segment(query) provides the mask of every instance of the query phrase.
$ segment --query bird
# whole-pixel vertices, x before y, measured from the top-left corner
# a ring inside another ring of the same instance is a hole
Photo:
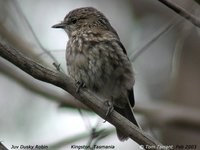
[[[137,122],[133,113],[133,108],[135,104],[134,93],[133,88],[135,80],[133,69],[125,48],[120,40],[119,36],[106,17],[102,12],[93,7],[81,7],[70,11],[61,22],[52,26],[52,28],[59,28],[63,29],[67,34],[69,38],[66,49],[66,57],[67,69],[70,77],[74,79],[79,85],[79,88],[84,86],[93,92],[100,97],[108,101],[109,108],[106,114],[106,116],[114,109],[138,127],[140,126]],[[129,137],[124,132],[117,128],[116,127],[118,137],[120,141],[126,141]]]

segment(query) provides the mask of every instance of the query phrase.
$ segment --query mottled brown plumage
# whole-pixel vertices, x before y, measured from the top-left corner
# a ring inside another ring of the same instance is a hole
[[[94,8],[90,7],[85,7],[76,9],[68,13],[64,19],[64,21],[52,27],[57,28],[63,28],[69,36],[69,40],[67,44],[67,50],[66,55],[67,65],[68,71],[70,76],[80,83],[84,83],[86,87],[94,92],[99,96],[105,99],[112,99],[115,110],[117,111],[136,125],[138,125],[135,119],[132,111],[131,106],[134,107],[134,99],[133,90],[134,80],[134,76],[131,64],[126,54],[126,51],[119,39],[118,34],[110,24],[106,17],[99,11]],[[125,140],[129,137],[124,134],[117,129],[118,136],[121,141]]]

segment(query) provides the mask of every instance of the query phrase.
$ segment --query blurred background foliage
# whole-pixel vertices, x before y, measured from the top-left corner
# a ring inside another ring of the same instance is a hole
[[[79,0],[72,1],[68,0],[46,0],[40,1],[28,0],[0,0],[0,35],[11,43],[16,48],[29,57],[49,68],[54,69],[53,63],[61,64],[62,70],[67,73],[65,62],[65,49],[68,38],[64,31],[51,29],[51,26],[61,21],[68,12],[75,8],[87,6],[92,6],[103,12],[109,19],[111,23],[118,32],[122,42],[126,48],[129,57],[132,62],[136,79],[135,88],[136,105],[135,110],[137,118],[143,129],[166,145],[174,145],[175,150],[177,145],[184,145],[193,144],[200,148],[200,99],[200,50],[199,52],[200,42],[199,29],[156,0],[109,0],[105,1]],[[82,111],[73,107],[60,107],[58,100],[68,99],[70,101],[76,101],[72,96],[60,89],[51,85],[36,80],[5,60],[0,57],[0,140],[9,148],[13,145],[34,145],[38,144],[47,145],[53,150],[63,150],[70,149],[72,145],[85,145],[89,144],[110,145],[114,145],[116,150],[124,148],[129,149],[139,149],[138,145],[130,140],[124,143],[119,142],[116,136],[114,128],[108,123],[103,123],[103,120],[93,113],[88,111]],[[200,16],[199,1],[183,0],[172,1],[182,7],[198,18]]]

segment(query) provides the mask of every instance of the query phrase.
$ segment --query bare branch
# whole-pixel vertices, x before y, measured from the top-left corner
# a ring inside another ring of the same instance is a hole
[[[0,140],[0,150],[8,150],[2,143]]]
[[[145,104],[141,103],[137,103],[137,105],[134,110],[137,112],[138,112],[145,116],[153,125],[154,126],[160,127],[172,125],[177,125],[182,126],[187,125],[187,127],[189,127],[199,129],[200,127],[200,120],[199,116],[200,112],[198,109],[182,106],[173,104],[165,103],[161,103],[155,102],[157,103],[152,102],[150,103],[146,102]]]
[[[191,14],[187,11],[181,7],[168,0],[157,0],[159,1],[174,11],[178,14],[186,19],[196,26],[200,28],[200,20],[198,18]]]
[[[194,108],[186,108],[179,105],[171,104],[160,103],[152,101],[150,102],[152,103],[140,103],[138,102],[134,110],[137,113],[141,114],[149,120],[153,120],[153,126],[158,127],[162,127],[166,125],[168,125],[173,122],[174,123],[182,122],[182,124],[186,124],[191,127],[196,125],[196,128],[200,128],[200,119],[197,114],[199,114],[200,112],[199,110],[195,110]],[[20,84],[31,91],[46,97],[50,100],[54,101],[60,104],[68,107],[82,109],[86,110],[91,111],[89,108],[79,101],[75,99],[72,96],[71,98],[66,95],[68,94],[59,94],[51,88],[47,86],[44,86],[42,82],[37,81],[39,82],[32,81],[36,79],[31,78],[33,77],[28,76],[19,70],[15,69],[15,73],[13,75],[14,66],[11,65],[7,63],[3,60],[4,59],[0,60],[0,68],[1,68],[0,72],[4,73],[15,80]]]
[[[100,116],[103,118],[105,117],[105,113],[107,109],[107,106],[105,105],[103,100],[96,96],[90,91],[86,89],[80,89],[80,91],[77,95],[76,90],[75,82],[70,78],[62,73],[53,71],[46,68],[39,64],[38,64],[29,58],[25,56],[2,40],[0,43],[0,56],[12,63],[36,79],[52,84],[61,88],[68,92],[80,101],[90,108]],[[161,143],[154,139],[153,139],[125,118],[115,111],[113,111],[107,119],[107,121],[126,133],[133,140],[139,144],[153,146],[156,150],[157,145],[162,145]]]
[[[65,106],[75,108],[79,108],[88,110],[88,107],[87,107],[79,101],[74,98],[67,93],[65,94],[61,94],[51,87],[45,85],[44,82],[36,81],[35,80],[35,79],[30,76],[29,76],[20,70],[18,69],[14,69],[15,66],[8,64],[5,60],[1,59],[0,60],[0,72],[11,78],[19,84],[21,85],[28,90],[30,90],[30,91],[45,97],[49,100],[51,100]],[[12,73],[15,72],[14,74]]]
[[[199,130],[200,126],[200,118],[198,117],[200,113],[200,111],[193,108],[186,107],[188,108],[186,109],[185,107],[178,105],[166,103],[160,103],[152,101],[150,103],[146,102],[144,103],[138,102],[134,110],[135,112],[140,114],[147,118],[147,120],[153,120],[153,126],[158,127],[162,127],[171,124],[172,122],[175,123],[182,122],[182,124],[186,124],[191,127],[196,126]],[[0,60],[0,68],[1,68],[0,72],[4,73],[15,80],[20,84],[31,91],[41,95],[48,98],[48,100],[51,100],[58,103],[58,104],[63,105],[66,107],[76,108],[91,111],[89,108],[79,101],[75,99],[72,97],[67,96],[67,94],[60,94],[51,88],[43,85],[43,82],[39,82],[32,81],[36,79],[31,78],[33,77],[28,76],[20,70],[15,69],[15,73],[13,75],[14,68],[15,67],[7,63],[3,60],[4,59]]]
[[[67,145],[71,145],[69,144],[74,143],[84,139],[89,138],[87,137],[91,135],[87,132],[84,132],[86,133],[82,133],[77,135],[72,136],[68,138],[63,139],[52,144],[46,144],[44,145],[49,145],[48,147],[50,148],[47,150],[53,150],[61,148]],[[98,135],[99,134],[103,134],[101,135],[105,136],[109,135],[115,131],[113,128],[110,128],[106,129],[102,129],[98,131],[96,131]]]
[[[178,20],[176,16],[175,18],[174,18],[166,25],[162,27],[161,28],[161,29],[152,35],[151,34],[151,38],[150,38],[145,41],[135,49],[134,48],[133,52],[130,57],[130,60],[133,62],[145,51],[147,50],[149,46],[156,42],[159,38],[168,32],[172,29],[179,23],[182,21],[179,18]]]

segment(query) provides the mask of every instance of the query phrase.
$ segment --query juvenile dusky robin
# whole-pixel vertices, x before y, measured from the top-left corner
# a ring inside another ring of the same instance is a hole
[[[128,57],[127,58],[127,53],[117,33],[103,13],[92,7],[85,7],[71,10],[65,17],[63,21],[51,27],[60,28],[64,29],[67,34],[69,38],[67,45],[66,52],[67,69],[69,74],[79,85],[83,85],[104,99],[108,99],[112,102],[111,107],[115,109],[115,110],[137,126],[139,126],[134,116],[132,108],[135,104],[133,88],[134,82],[134,75],[131,63]],[[117,128],[117,132],[118,138],[122,141],[127,140],[128,136],[118,129]]]

